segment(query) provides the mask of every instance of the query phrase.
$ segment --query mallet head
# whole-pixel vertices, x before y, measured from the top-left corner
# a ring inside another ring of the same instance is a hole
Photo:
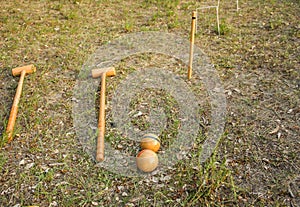
[[[25,73],[28,74],[34,73],[36,71],[36,67],[35,66],[31,64],[32,65],[28,65],[20,67],[19,67],[12,69],[12,72],[13,76],[17,76],[21,74],[21,72],[25,70]]]
[[[102,76],[105,72],[106,76],[107,77],[115,76],[116,74],[115,68],[113,67],[106,67],[108,68],[104,68],[94,69],[92,71],[92,77],[95,78]]]

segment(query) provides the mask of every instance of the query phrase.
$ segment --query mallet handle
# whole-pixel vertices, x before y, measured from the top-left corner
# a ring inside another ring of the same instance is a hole
[[[101,77],[101,82],[100,101],[99,115],[98,126],[98,132],[97,143],[96,156],[96,160],[99,161],[99,162],[104,160],[104,144],[105,126],[105,99],[106,81],[106,73],[103,73]]]
[[[17,115],[18,107],[19,102],[22,90],[24,79],[26,72],[26,70],[23,70],[21,73],[21,74],[18,85],[14,99],[11,110],[10,114],[6,131],[8,135],[8,143],[10,143],[12,141],[13,137],[13,133],[14,127],[16,120]]]

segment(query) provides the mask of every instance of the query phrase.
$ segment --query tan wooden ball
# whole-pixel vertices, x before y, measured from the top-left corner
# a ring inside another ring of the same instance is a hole
[[[141,148],[144,149],[149,149],[155,152],[157,152],[160,148],[160,140],[157,135],[149,133],[147,134],[145,134],[142,139],[140,143]]]
[[[151,172],[157,168],[158,164],[158,157],[156,153],[151,150],[147,149],[143,149],[145,150],[140,151],[137,156],[136,158],[136,162],[138,169],[139,169],[144,172]]]

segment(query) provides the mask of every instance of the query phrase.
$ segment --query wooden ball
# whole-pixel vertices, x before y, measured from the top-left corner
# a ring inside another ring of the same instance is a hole
[[[142,139],[140,145],[142,149],[149,149],[155,152],[157,152],[160,148],[160,139],[154,134],[148,133],[150,134],[145,134]]]
[[[136,158],[136,162],[138,169],[139,169],[144,172],[151,172],[157,168],[158,164],[158,157],[156,153],[151,150],[147,149],[143,149],[145,150],[140,151],[137,156]]]

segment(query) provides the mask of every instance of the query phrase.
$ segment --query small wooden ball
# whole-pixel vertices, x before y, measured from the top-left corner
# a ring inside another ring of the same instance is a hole
[[[147,149],[143,149],[145,150],[140,151],[137,156],[136,158],[136,162],[138,169],[139,169],[144,172],[151,172],[157,168],[158,164],[158,157],[156,153],[151,150]]]
[[[160,148],[160,140],[157,135],[149,133],[147,134],[145,134],[142,139],[140,143],[141,148],[144,149],[149,149],[155,152],[157,152]]]

